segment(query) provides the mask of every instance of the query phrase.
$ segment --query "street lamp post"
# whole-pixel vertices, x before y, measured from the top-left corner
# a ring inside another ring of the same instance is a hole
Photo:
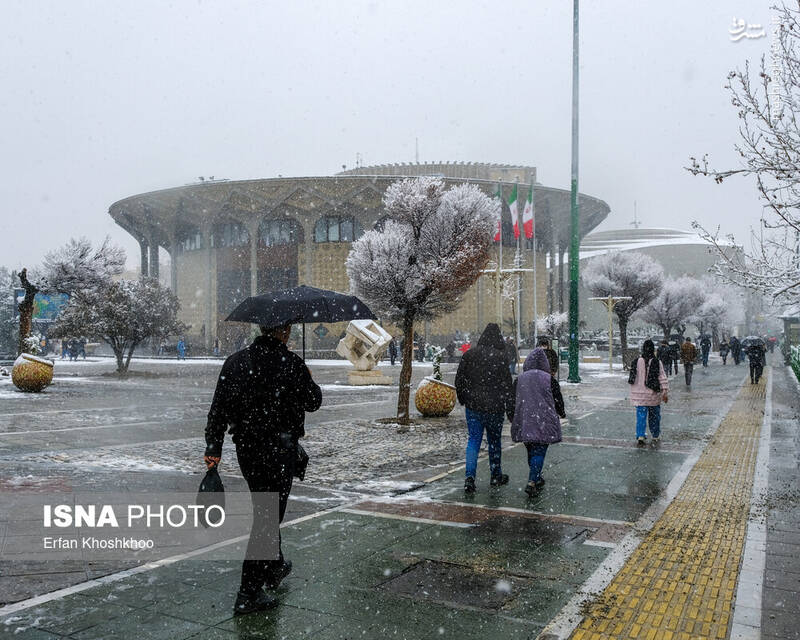
[[[617,302],[633,299],[629,296],[615,296],[609,295],[605,297],[593,297],[588,299],[590,300],[603,302],[607,308],[608,312],[609,332],[609,372],[613,372],[613,309]],[[624,352],[622,355],[624,365]]]
[[[578,145],[579,63],[579,0],[574,0],[573,13],[573,56],[572,79],[572,137],[571,186],[571,240],[569,254],[570,287],[569,294],[569,370],[568,381],[572,383],[580,383],[578,360],[579,356],[578,315],[579,311],[578,294],[579,264],[579,243],[578,178]]]

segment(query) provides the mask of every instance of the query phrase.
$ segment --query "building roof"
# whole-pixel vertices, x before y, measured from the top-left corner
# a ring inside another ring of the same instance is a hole
[[[643,228],[639,229],[617,229],[590,233],[583,238],[580,249],[580,259],[589,258],[604,254],[610,251],[618,251],[641,250],[655,247],[681,245],[697,245],[708,248],[709,243],[696,232],[667,228]],[[717,241],[722,246],[732,246],[726,241]]]

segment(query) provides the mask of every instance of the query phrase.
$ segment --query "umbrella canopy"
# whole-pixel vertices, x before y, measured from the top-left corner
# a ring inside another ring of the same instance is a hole
[[[745,349],[754,344],[759,344],[762,346],[766,346],[764,339],[759,336],[748,336],[741,340],[741,346]]]
[[[269,292],[248,298],[238,305],[225,320],[229,321],[250,322],[266,327],[278,327],[288,324],[314,322],[334,322],[357,319],[377,319],[362,301],[354,296],[337,292],[302,285],[297,287]]]
[[[358,297],[329,290],[301,285],[293,288],[278,290],[247,298],[230,313],[226,320],[253,323],[270,328],[299,323],[303,323],[303,359],[305,354],[305,322],[324,323],[344,321],[358,319],[377,319],[370,309]]]

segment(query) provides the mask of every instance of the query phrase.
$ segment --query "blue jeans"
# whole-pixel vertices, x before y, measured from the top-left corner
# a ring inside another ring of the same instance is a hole
[[[529,467],[529,482],[534,483],[540,479],[546,453],[548,448],[548,444],[530,443],[525,443],[528,455]]]
[[[636,406],[636,438],[645,437],[647,424],[649,427],[652,437],[656,438],[660,436],[660,426],[661,414],[660,405],[654,406]]]
[[[465,473],[466,477],[476,477],[477,467],[477,460],[485,428],[488,444],[490,470],[492,476],[501,475],[501,433],[504,416],[502,413],[489,413],[474,411],[466,407],[465,412],[469,436],[466,451],[466,468]]]
[[[708,366],[709,354],[709,350],[704,349],[701,351],[702,357],[702,366],[706,367]]]

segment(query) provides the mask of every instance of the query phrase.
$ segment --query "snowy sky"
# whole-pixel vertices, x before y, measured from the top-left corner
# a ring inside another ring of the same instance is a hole
[[[0,24],[0,263],[14,268],[39,262],[43,254],[76,235],[98,240],[108,233],[127,249],[131,266],[138,260],[138,245],[111,221],[106,210],[113,201],[137,193],[194,182],[200,176],[236,179],[299,175],[327,175],[355,164],[357,152],[366,164],[413,161],[417,137],[421,161],[461,160],[537,165],[541,183],[569,188],[572,1],[430,1],[215,1],[57,2],[0,0],[3,18]],[[687,229],[694,218],[710,225],[721,224],[743,237],[762,210],[752,181],[731,179],[720,186],[682,171],[690,156],[709,152],[720,168],[734,163],[737,119],[723,86],[727,71],[769,51],[769,36],[732,42],[729,31],[734,17],[769,28],[771,0],[675,1],[667,4],[634,0],[584,0],[581,7],[581,139],[580,190],[606,200],[613,211],[601,228],[629,227],[635,199],[643,224]]]

